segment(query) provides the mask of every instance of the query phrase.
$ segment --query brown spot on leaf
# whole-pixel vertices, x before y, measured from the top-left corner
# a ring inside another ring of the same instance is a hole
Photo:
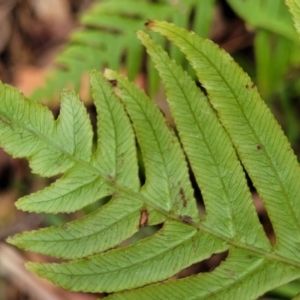
[[[2,122],[10,127],[10,129],[14,129],[13,128],[10,122],[7,121],[1,117],[0,118],[0,122]]]
[[[184,215],[182,216],[180,216],[181,221],[185,222],[183,223],[191,224],[192,222],[192,218],[190,216]]]
[[[110,175],[107,176],[109,181],[113,183],[115,183],[116,179],[116,177],[112,175],[108,174]]]
[[[145,26],[149,29],[152,29],[150,28],[154,25],[154,21],[152,20],[147,20],[149,21],[145,22]]]
[[[69,227],[67,223],[65,223],[64,225],[63,223],[62,229],[66,231],[67,231]]]
[[[235,271],[228,269],[224,269],[230,277],[235,278],[237,278],[237,275]]]
[[[114,80],[109,80],[109,83],[114,87],[116,87],[118,83],[117,80],[113,79]]]
[[[180,193],[180,197],[182,201],[183,205],[183,207],[186,207],[187,203],[187,200],[183,189],[181,186],[179,193]]]
[[[247,260],[252,261],[255,257],[251,255],[247,255]]]
[[[147,210],[142,210],[144,211],[141,211],[140,219],[139,223],[141,227],[147,226],[148,224],[148,217],[149,215]]]
[[[257,149],[259,152],[262,148],[262,146],[258,145],[257,144]]]

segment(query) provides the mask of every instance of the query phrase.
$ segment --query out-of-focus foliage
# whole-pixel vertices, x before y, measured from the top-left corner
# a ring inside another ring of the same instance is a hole
[[[299,79],[300,71],[300,51],[299,53],[300,41],[293,24],[292,18],[283,0],[227,0],[231,7],[239,16],[245,20],[249,27],[255,29],[254,47],[255,61],[255,80],[260,92],[267,102],[275,112],[280,106],[281,115],[277,115],[284,127],[290,141],[295,145],[299,140],[300,131],[299,116],[293,98],[300,95],[300,83]]]
[[[95,68],[100,69],[107,67],[114,69],[119,69],[121,65],[124,65],[129,78],[134,79],[141,70],[143,63],[143,49],[137,40],[135,35],[136,31],[143,28],[145,22],[149,19],[167,20],[184,27],[190,28],[202,36],[207,37],[210,30],[215,0],[197,1],[199,0],[181,0],[177,1],[165,0],[159,0],[154,3],[149,0],[105,0],[94,3],[96,4],[80,18],[80,23],[85,27],[82,29],[73,33],[68,44],[63,52],[57,57],[57,61],[60,67],[52,72],[44,88],[38,89],[31,97],[38,100],[51,98],[58,94],[63,87],[71,84],[77,92],[80,88],[83,73]],[[159,78],[151,62],[146,64],[148,79],[148,85],[150,94],[154,95],[158,88],[159,82]],[[171,54],[181,64],[183,56],[172,46]]]

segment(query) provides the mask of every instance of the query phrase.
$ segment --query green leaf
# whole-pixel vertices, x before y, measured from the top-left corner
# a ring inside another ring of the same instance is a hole
[[[92,92],[98,112],[96,150],[91,150],[92,130],[84,107],[73,92],[63,93],[60,117],[56,121],[49,110],[41,105],[27,100],[12,88],[0,84],[0,144],[16,157],[26,157],[32,166],[36,165],[36,154],[41,150],[50,152],[64,162],[63,168],[52,166],[51,174],[62,174],[61,178],[45,189],[18,201],[19,207],[30,211],[71,212],[107,196],[112,197],[109,202],[89,215],[61,226],[42,229],[11,237],[8,241],[25,249],[71,260],[67,262],[53,264],[29,263],[28,268],[42,277],[72,291],[101,292],[115,292],[110,299],[255,299],[270,289],[300,278],[299,248],[300,244],[299,217],[300,170],[298,162],[280,128],[263,102],[250,79],[223,50],[211,42],[166,22],[150,21],[148,27],[160,33],[180,49],[195,70],[205,94],[183,70],[146,33],[137,33],[151,57],[164,85],[178,134],[167,125],[163,115],[147,95],[124,77],[111,70],[106,71],[107,82],[103,76],[95,71],[91,73]],[[272,245],[266,236],[256,214],[242,166],[246,170],[263,201],[275,232],[276,244]],[[229,256],[213,270],[178,280],[167,280],[185,268],[221,252]],[[160,229],[152,228],[157,233],[117,249],[112,249],[137,232],[141,226],[161,224]],[[200,188],[205,203],[205,216],[200,218],[190,177],[188,164]],[[138,175],[137,147],[140,149],[146,179],[142,187]],[[49,176],[47,156],[39,156],[39,174]],[[20,134],[26,138],[25,148],[21,148]]]
[[[111,89],[110,85],[105,80],[97,71],[92,71],[90,80],[93,99],[94,97],[98,116],[97,133],[98,137],[97,144],[97,149],[94,156],[95,158],[95,166],[101,168],[102,174],[108,174],[110,180],[116,181],[121,185],[127,186],[137,191],[140,186],[138,175],[138,170],[137,157],[134,133],[129,119],[122,105]]]
[[[51,176],[59,174],[71,168],[77,160],[89,161],[91,157],[92,137],[92,128],[88,116],[82,103],[73,92],[68,91],[62,92],[62,99],[61,110],[59,118],[55,121],[51,112],[44,106],[29,101],[24,98],[21,93],[8,86],[3,86],[0,91],[0,97],[3,99],[0,111],[1,116],[0,123],[1,146],[15,157],[29,157],[30,166],[35,173],[45,176]]]
[[[99,177],[99,173],[90,164],[80,164],[75,166],[66,172],[63,176],[48,187],[35,193],[20,198],[16,204],[17,207],[25,211],[34,212],[44,212],[53,213],[66,212],[68,213],[76,211],[90,204],[103,197],[110,195],[112,190],[102,177]]]
[[[294,256],[294,250],[300,246],[300,213],[298,209],[298,196],[300,192],[300,169],[296,158],[288,142],[281,129],[260,97],[255,87],[248,76],[235,64],[230,56],[211,42],[203,39],[165,22],[150,22],[149,27],[154,30],[164,35],[180,48],[186,55],[196,72],[199,79],[207,91],[211,103],[218,113],[219,118],[229,135],[244,166],[251,178],[266,207],[276,235],[276,254]],[[229,65],[229,68],[224,69],[224,65]],[[286,234],[289,227],[290,234]],[[282,219],[278,219],[279,213]]]
[[[196,222],[199,218],[195,200],[193,196],[193,190],[190,183],[188,174],[187,165],[179,143],[173,132],[166,126],[166,121],[156,105],[147,97],[143,91],[137,88],[134,84],[129,82],[123,77],[115,72],[107,70],[105,75],[111,80],[116,80],[117,84],[117,92],[124,102],[134,126],[138,141],[140,145],[145,166],[146,174],[146,182],[142,189],[142,194],[162,209],[180,216],[188,216],[192,221]]]
[[[224,299],[256,299],[258,295],[262,295],[267,290],[273,288],[268,278],[272,277],[273,283],[280,285],[283,281],[287,282],[286,275],[282,270],[284,269],[291,274],[291,280],[299,277],[299,269],[287,266],[281,263],[272,261],[248,251],[239,249],[238,251],[233,250],[229,257],[216,269],[212,272],[200,274],[179,280],[156,284],[148,287],[111,295],[108,300],[121,300],[142,299],[149,300],[153,299],[154,294],[156,299],[171,299],[178,300],[183,299],[192,300],[207,299],[211,300]]]
[[[141,202],[133,202],[130,200],[122,198],[115,198],[101,208],[81,219],[68,223],[62,225],[58,227],[50,227],[40,230],[16,235],[7,241],[21,248],[27,249],[32,251],[50,255],[55,257],[71,259],[85,257],[89,255],[107,250],[116,246],[126,239],[130,237],[139,230],[140,211],[143,206]]]
[[[214,227],[214,231],[224,234],[250,244],[254,243],[261,244],[262,248],[269,249],[269,243],[265,236],[262,228],[258,221],[243,171],[230,140],[205,96],[187,74],[173,61],[168,57],[167,53],[143,32],[138,32],[138,36],[146,48],[157,68],[164,84],[172,113],[186,154],[204,199],[206,210],[205,227]],[[226,233],[223,228],[227,228]]]
[[[133,288],[165,279],[175,274],[192,263],[209,257],[212,251],[216,253],[226,250],[226,245],[220,240],[204,233],[199,232],[190,226],[176,222],[167,222],[161,230],[153,236],[142,240],[133,245],[124,248],[118,249],[82,260],[79,260],[71,263],[57,264],[48,264],[30,263],[26,265],[29,269],[37,274],[47,278],[59,285],[63,287],[74,291],[109,292]],[[206,245],[204,250],[202,245]],[[176,260],[172,259],[176,256]]]
[[[48,133],[44,134],[40,139],[48,141],[44,147],[52,147],[57,151],[61,150],[62,146],[76,149],[70,149],[75,155],[69,154],[70,160],[69,168],[62,178],[59,179],[49,187],[37,193],[24,197],[18,201],[17,206],[21,209],[29,211],[42,212],[71,212],[79,209],[101,198],[111,194],[112,190],[109,186],[115,182],[119,184],[126,184],[136,190],[139,186],[137,163],[136,157],[134,135],[128,118],[120,102],[113,94],[108,85],[99,74],[94,73],[91,76],[92,91],[95,98],[98,111],[98,122],[102,129],[98,131],[99,141],[98,149],[91,159],[91,145],[92,135],[90,122],[86,118],[83,122],[88,122],[89,134],[85,133],[85,123],[81,122],[81,115],[77,112],[75,103],[70,102],[76,100],[84,110],[82,103],[76,97],[68,97],[62,98],[62,101],[69,100],[69,109],[73,114],[69,124],[63,119],[69,117],[65,112],[64,103],[63,101],[61,114],[57,121],[56,137],[55,135],[51,141]],[[86,155],[87,160],[80,159],[75,153],[81,150],[79,147],[85,147],[88,149],[82,156]],[[27,129],[23,124],[27,122],[22,113],[20,126],[27,135]],[[78,143],[77,151],[74,142],[67,140],[72,139],[73,134]],[[43,149],[38,142],[35,152],[40,153]],[[28,157],[31,164],[32,158],[31,152],[19,156],[24,156]],[[43,108],[40,104],[28,103],[30,105]],[[50,170],[42,169],[47,175]],[[41,157],[48,162],[49,157]],[[42,115],[40,122],[45,119]],[[128,177],[129,171],[132,176]],[[19,144],[13,146],[17,148]],[[77,116],[78,120],[74,121]],[[47,163],[44,167],[48,167]],[[45,109],[45,112],[50,112]]]

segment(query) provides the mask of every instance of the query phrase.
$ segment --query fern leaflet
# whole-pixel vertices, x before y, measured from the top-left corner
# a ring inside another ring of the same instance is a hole
[[[82,16],[80,22],[85,28],[77,31],[73,33],[68,44],[65,49],[57,58],[58,67],[50,72],[46,85],[36,90],[30,98],[37,100],[55,98],[61,90],[71,84],[77,92],[81,86],[82,75],[92,69],[96,68],[100,69],[106,66],[115,69],[119,69],[123,62],[123,57],[125,57],[125,64],[129,79],[134,79],[140,71],[142,62],[143,50],[135,35],[136,31],[144,27],[145,20],[153,18],[163,20],[168,20],[184,27],[189,27],[189,19],[193,11],[195,12],[193,23],[191,25],[195,31],[203,36],[208,36],[213,15],[213,9],[215,0],[206,0],[205,3],[194,0],[180,0],[176,2],[167,0],[161,0],[154,3],[148,0],[144,1],[136,0],[106,0],[97,2],[92,8]],[[150,61],[147,65],[148,81],[149,93],[154,94],[158,88],[159,80],[157,74]],[[171,50],[173,56],[179,63],[183,60],[183,55],[173,47]]]

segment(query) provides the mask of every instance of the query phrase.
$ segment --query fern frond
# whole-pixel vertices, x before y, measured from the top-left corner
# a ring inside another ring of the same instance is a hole
[[[204,199],[207,214],[204,223],[207,227],[214,227],[215,231],[224,234],[224,228],[227,228],[226,233],[229,237],[236,236],[242,239],[247,238],[246,244],[251,241],[262,245],[262,248],[269,247],[261,226],[259,225],[246,181],[244,173],[233,148],[229,137],[223,128],[204,95],[190,78],[176,63],[171,61],[162,48],[158,46],[144,32],[139,32],[138,36],[146,47],[150,56],[158,69],[164,84],[172,113],[179,132],[181,141]]]
[[[152,19],[168,20],[184,27],[191,26],[195,32],[203,36],[208,36],[212,19],[215,0],[208,0],[200,3],[196,0],[181,0],[176,2],[167,0],[161,0],[154,4],[152,1],[122,0],[105,0],[95,4],[91,9],[82,16],[80,23],[86,28],[73,33],[68,44],[65,49],[57,58],[57,62],[59,67],[51,71],[44,87],[37,89],[30,98],[38,100],[45,99],[52,99],[65,87],[71,84],[77,92],[80,88],[82,75],[92,69],[100,69],[107,66],[113,69],[119,69],[125,55],[125,63],[127,74],[130,79],[134,79],[140,71],[142,62],[143,50],[135,35],[136,30],[143,29],[145,20]],[[150,63],[148,67],[149,82],[148,80],[150,94],[154,94],[158,88],[159,80],[155,70]],[[184,57],[173,46],[172,55],[179,63]],[[196,12],[192,25],[189,20],[192,10]]]
[[[46,189],[19,200],[19,207],[28,211],[63,212],[74,211],[105,196],[111,196],[111,200],[98,210],[83,218],[64,225],[21,234],[11,238],[9,242],[26,249],[68,259],[68,262],[52,264],[30,263],[26,266],[34,272],[65,288],[75,291],[100,292],[118,292],[108,297],[114,299],[252,299],[273,288],[300,277],[300,262],[299,258],[300,234],[299,214],[300,172],[299,164],[280,128],[259,95],[250,79],[225,52],[211,42],[166,22],[150,21],[148,27],[164,36],[180,49],[195,71],[208,96],[199,90],[193,81],[162,49],[156,42],[143,32],[138,33],[162,79],[177,128],[180,141],[166,123],[162,114],[146,94],[123,76],[109,69],[105,74],[110,84],[97,71],[91,74],[92,92],[98,112],[97,133],[98,137],[96,152],[91,150],[92,129],[83,106],[72,92],[63,93],[61,116],[55,121],[48,108],[28,100],[11,88],[1,85],[0,89],[3,105],[0,109],[0,144],[16,157],[26,157],[37,173],[48,176],[63,173],[62,177]],[[276,244],[271,246],[258,219],[241,165],[248,173],[264,203],[276,234]],[[181,270],[214,254],[214,253],[229,252],[227,259],[213,271],[178,280],[157,283],[173,276]],[[159,224],[164,224],[155,234],[122,248],[111,249],[138,231],[140,226]],[[200,218],[189,175],[186,158],[190,165],[203,195],[206,210],[204,219]],[[146,183],[140,187],[135,136],[142,155],[145,168]],[[48,171],[48,151],[62,162],[57,170]],[[21,134],[26,137],[25,150],[19,150]],[[45,155],[36,157],[40,150],[45,151]]]

